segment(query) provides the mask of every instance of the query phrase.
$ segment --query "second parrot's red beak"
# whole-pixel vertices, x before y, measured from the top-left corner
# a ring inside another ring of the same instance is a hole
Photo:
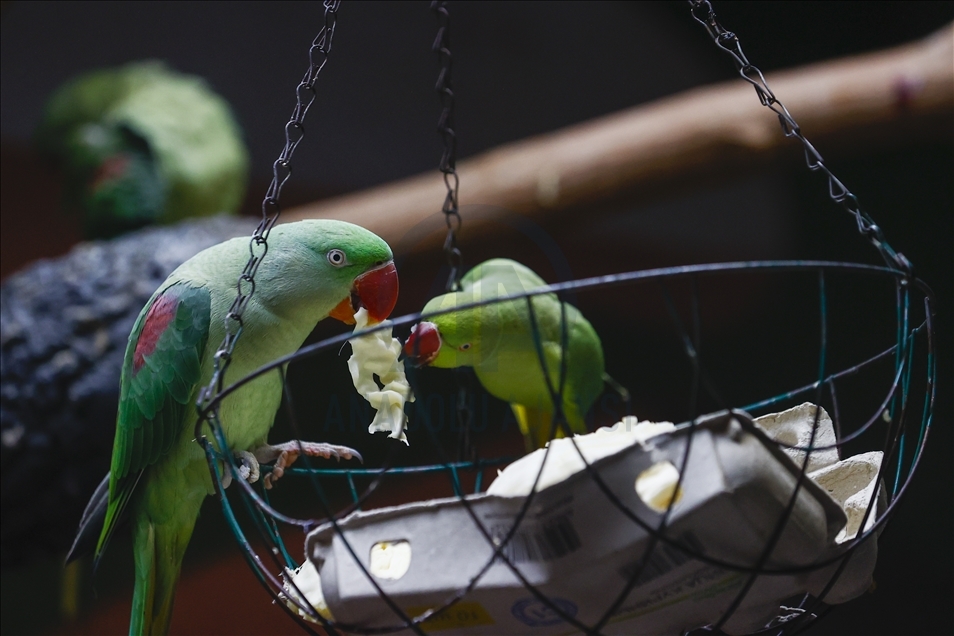
[[[355,324],[354,314],[362,307],[367,308],[369,319],[369,324],[377,324],[387,319],[396,304],[399,292],[399,284],[396,268],[393,262],[388,262],[357,277],[354,281],[350,297],[345,298],[330,312],[330,316],[347,324]]]
[[[404,354],[416,365],[426,365],[432,362],[437,356],[441,347],[441,338],[438,328],[433,323],[424,321],[413,327],[404,347]]]

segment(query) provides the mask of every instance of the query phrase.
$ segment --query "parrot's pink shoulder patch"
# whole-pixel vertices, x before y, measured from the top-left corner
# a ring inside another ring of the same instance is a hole
[[[115,155],[104,160],[95,173],[90,183],[91,190],[96,190],[107,182],[123,176],[129,168],[130,160],[128,156],[124,155]]]
[[[153,303],[147,313],[143,327],[136,344],[133,360],[133,374],[137,373],[145,363],[145,357],[149,355],[155,350],[158,340],[175,317],[179,303],[179,299],[171,295],[160,295]]]

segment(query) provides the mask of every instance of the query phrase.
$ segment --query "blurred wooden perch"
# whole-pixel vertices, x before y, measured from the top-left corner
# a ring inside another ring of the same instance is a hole
[[[502,146],[459,163],[461,205],[484,204],[481,214],[465,217],[465,238],[472,239],[497,216],[515,212],[534,217],[577,210],[627,196],[633,198],[704,175],[722,175],[754,168],[782,151],[801,155],[800,144],[783,136],[776,115],[760,105],[752,87],[740,79],[699,88],[543,135]],[[850,140],[862,147],[919,131],[935,136],[949,132],[954,117],[954,24],[921,41],[883,51],[826,62],[767,75],[768,84],[788,108],[810,140],[826,157],[830,146]],[[283,221],[322,217],[348,220],[376,232],[402,252],[401,243],[411,228],[420,228],[414,243],[405,243],[403,250],[414,251],[437,246],[443,223],[438,214],[445,190],[440,174],[436,171],[290,210]]]

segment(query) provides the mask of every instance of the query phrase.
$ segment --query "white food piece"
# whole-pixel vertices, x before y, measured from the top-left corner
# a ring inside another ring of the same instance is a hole
[[[392,331],[390,327],[349,340],[353,351],[348,364],[355,388],[370,404],[376,413],[369,427],[369,433],[384,431],[390,433],[389,437],[408,443],[405,431],[406,419],[404,408],[405,402],[413,402],[414,398],[406,378],[403,362],[398,359],[402,350],[401,342],[392,336]],[[368,312],[362,307],[355,315],[355,333],[368,327]]]
[[[657,423],[646,421],[638,422],[635,416],[625,416],[622,421],[611,427],[604,427],[590,434],[552,440],[548,443],[549,453],[536,490],[540,491],[564,480],[573,474],[585,469],[580,453],[591,463],[638,443],[644,445],[654,436],[674,430],[674,425],[670,422]],[[511,497],[528,495],[546,454],[546,449],[538,449],[506,467],[490,485],[487,492],[494,495]],[[579,450],[574,447],[574,441]]]
[[[286,570],[284,592],[281,596],[288,607],[306,620],[317,623],[319,622],[293,602],[291,598],[297,599],[303,604],[310,605],[323,617],[329,620],[334,620],[325,600],[322,589],[320,576],[314,564],[309,560],[293,572]],[[296,591],[294,586],[296,586],[306,598],[302,599]]]
[[[814,447],[832,447],[821,450],[812,451],[805,472],[813,472],[839,461],[838,448],[834,446],[836,442],[832,421],[825,409],[820,407],[814,440],[812,440],[812,431],[815,424],[815,405],[807,402],[781,412],[768,414],[753,420],[771,439],[789,446],[797,446],[807,448],[810,444]],[[792,458],[799,467],[804,463],[805,451],[782,446],[783,451]]]

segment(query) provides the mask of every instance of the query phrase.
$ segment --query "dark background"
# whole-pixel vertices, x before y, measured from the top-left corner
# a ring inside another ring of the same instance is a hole
[[[44,100],[55,87],[79,71],[150,57],[165,59],[177,69],[206,77],[235,107],[252,151],[253,171],[247,210],[255,211],[282,142],[281,133],[321,15],[319,3],[3,3],[0,65],[2,158],[2,263],[5,276],[33,258],[61,254],[77,239],[72,224],[54,215],[58,202],[55,181],[28,149]],[[682,3],[460,3],[451,4],[460,155],[465,156],[707,83],[734,78],[730,60],[718,52]],[[835,610],[809,634],[949,633],[954,592],[951,361],[953,179],[952,130],[948,128],[900,139],[891,135],[820,149],[837,175],[856,193],[894,246],[907,255],[938,296],[938,403],[926,456],[906,499],[881,540],[876,591]],[[824,184],[796,161],[782,161],[730,179],[695,182],[652,200],[563,220],[557,226],[523,227],[507,239],[463,243],[469,264],[495,254],[527,260],[549,280],[682,263],[759,258],[826,258],[877,263],[876,254],[854,234],[853,221],[826,200]],[[319,81],[319,93],[284,201],[289,205],[369,186],[433,169],[439,157],[434,55],[429,51],[436,24],[426,2],[414,3],[347,3],[342,7],[331,60]],[[738,34],[749,59],[766,72],[898,44],[927,35],[954,19],[953,3],[716,2],[720,22]],[[813,364],[815,332],[797,329],[804,310],[796,293],[817,294],[809,282],[747,280],[733,285],[735,303],[725,302],[725,289],[701,290],[708,323],[707,355],[726,399],[737,405],[772,394]],[[666,379],[686,377],[674,333],[657,295],[645,306],[586,294],[576,300],[604,338],[608,369],[635,390],[638,415],[662,420],[685,417],[683,387],[667,389]],[[128,544],[117,543],[97,582],[101,600],[87,605],[88,621],[57,628],[58,561],[50,558],[3,574],[3,632],[100,631],[124,622],[129,582]],[[293,629],[244,570],[214,508],[204,514],[184,574],[203,584],[208,599],[260,607],[280,631]],[[851,280],[833,282],[844,318],[834,320],[840,356],[872,350],[866,339],[880,337],[881,317],[868,315],[854,301],[864,295]],[[440,254],[409,260],[401,269],[404,291],[396,314],[418,310],[437,283]],[[330,438],[352,439],[328,418],[328,403],[308,404]],[[320,370],[307,366],[291,376],[294,395],[306,394]],[[773,375],[758,356],[767,342],[792,373]],[[423,372],[419,380],[437,396],[447,390],[446,378]],[[504,443],[478,439],[496,450],[520,449],[512,425]],[[174,628],[202,633],[200,618],[181,616]],[[427,444],[413,446],[407,461],[426,461]],[[119,612],[119,623],[96,622],[96,613]],[[507,411],[491,401],[486,411],[491,419]],[[370,449],[369,464],[385,453],[380,443]],[[733,369],[746,368],[748,381],[732,380]],[[339,382],[328,395],[346,395],[347,386]]]

